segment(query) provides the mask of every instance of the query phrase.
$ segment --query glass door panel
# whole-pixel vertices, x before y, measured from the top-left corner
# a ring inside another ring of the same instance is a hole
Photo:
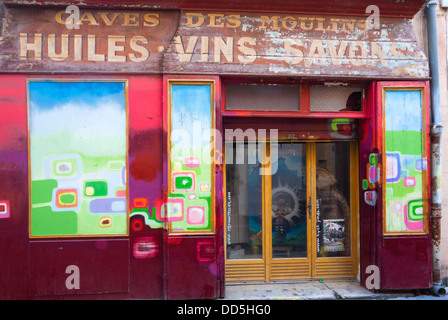
[[[266,148],[256,148],[244,143],[226,143],[226,281],[233,282],[260,281],[282,281],[291,279],[353,277],[357,271],[356,229],[358,216],[351,211],[357,212],[357,150],[355,142],[277,142],[277,155],[271,156],[269,142]],[[260,175],[261,159],[270,158],[272,162],[271,175]],[[233,153],[228,153],[227,148],[232,148]]]
[[[316,143],[316,226],[317,230],[316,235],[316,251],[318,257],[337,257],[350,256],[351,231],[350,198],[351,175],[350,174],[350,143],[344,142],[326,142],[324,143]]]
[[[308,222],[307,207],[307,190],[306,143],[278,143],[278,158],[277,169],[271,178],[271,189],[272,237],[272,258],[290,258],[307,257],[307,226]]]
[[[262,177],[259,173],[260,164],[256,148],[248,147],[248,144],[240,143],[226,144],[226,148],[233,148],[232,158],[226,158],[226,248],[227,259],[231,260],[240,259],[262,259],[263,253],[263,219],[262,214],[263,210],[262,205]],[[231,154],[226,151],[226,155]]]

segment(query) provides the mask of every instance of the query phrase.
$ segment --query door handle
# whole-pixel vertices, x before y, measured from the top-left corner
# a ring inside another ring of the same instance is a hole
[[[312,209],[311,196],[309,196],[308,203],[310,203],[306,206],[308,210],[309,219],[311,219]]]

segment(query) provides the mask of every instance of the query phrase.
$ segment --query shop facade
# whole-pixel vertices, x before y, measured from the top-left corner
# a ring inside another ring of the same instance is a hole
[[[0,65],[2,133],[0,143],[1,160],[0,227],[2,278],[0,297],[8,299],[33,298],[144,298],[161,299],[224,298],[226,283],[267,283],[305,279],[356,279],[370,290],[431,288],[433,284],[431,234],[430,76],[428,59],[417,42],[410,20],[426,2],[409,0],[404,9],[387,1],[377,1],[380,17],[353,2],[351,8],[320,9],[312,5],[264,5],[227,3],[191,4],[174,1],[170,4],[145,6],[138,1],[131,7],[116,3],[105,8],[94,0],[73,8],[51,6],[4,1]]]

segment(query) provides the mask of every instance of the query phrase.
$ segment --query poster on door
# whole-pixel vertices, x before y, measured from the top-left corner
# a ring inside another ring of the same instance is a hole
[[[344,246],[345,238],[345,223],[344,219],[330,219],[328,220],[323,220],[323,248],[324,252],[334,252],[345,251],[345,244]]]

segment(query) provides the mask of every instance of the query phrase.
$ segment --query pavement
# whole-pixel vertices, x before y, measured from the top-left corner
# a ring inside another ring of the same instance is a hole
[[[429,290],[423,291],[405,291],[374,293],[364,288],[355,280],[309,280],[292,283],[249,284],[234,284],[226,285],[225,292],[225,296],[222,300],[336,300],[340,299],[363,300],[448,300],[448,295],[438,297],[431,294]]]

